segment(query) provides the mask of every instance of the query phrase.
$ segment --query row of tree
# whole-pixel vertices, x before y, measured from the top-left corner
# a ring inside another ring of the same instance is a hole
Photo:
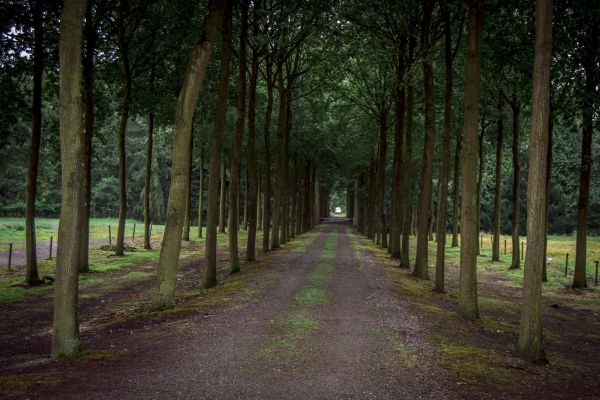
[[[26,2],[8,2],[7,15],[16,16],[3,31],[2,85],[23,93],[31,89],[33,122],[27,204],[27,282],[32,285],[39,282],[35,254],[35,203],[52,190],[48,182],[62,166],[62,195],[54,194],[51,201],[61,200],[61,229],[76,228],[83,239],[69,242],[69,234],[59,232],[61,252],[58,262],[57,297],[54,354],[73,352],[77,345],[76,286],[73,274],[87,271],[87,222],[93,210],[110,209],[117,193],[119,222],[116,254],[123,254],[125,218],[136,208],[144,215],[144,247],[150,248],[150,222],[164,217],[166,227],[161,251],[155,308],[173,307],[175,300],[175,278],[181,240],[189,240],[192,221],[206,228],[206,263],[202,286],[216,285],[216,231],[228,231],[232,273],[240,269],[238,225],[248,229],[245,260],[256,259],[256,229],[263,228],[262,251],[277,248],[328,214],[330,194],[348,188],[348,208],[359,230],[389,249],[405,268],[410,266],[409,242],[411,230],[418,234],[414,275],[428,278],[427,240],[437,231],[436,291],[444,291],[445,232],[451,228],[453,247],[462,233],[461,311],[469,318],[478,317],[474,263],[480,227],[494,229],[494,259],[498,259],[500,231],[510,231],[516,244],[527,220],[523,201],[534,165],[522,153],[535,142],[520,137],[520,127],[540,117],[531,100],[534,11],[525,3],[487,1],[483,29],[481,3],[425,0],[395,2],[370,0],[367,7],[354,1],[289,3],[274,1],[210,1],[207,6],[176,1],[120,0],[87,3],[84,11],[67,1],[58,19],[60,6],[51,1]],[[584,224],[590,195],[591,143],[597,76],[596,25],[598,14],[572,1],[555,6],[554,41],[549,129],[554,143],[546,164],[546,197],[551,199],[544,222],[552,227],[557,215],[562,218],[557,231],[567,225],[564,205],[581,198],[577,222]],[[61,116],[61,163],[50,161],[58,143],[56,110],[64,111],[52,89],[70,90],[56,74],[81,74],[83,131]],[[74,70],[54,44],[69,4],[84,15],[79,62],[82,71]],[[573,132],[578,126],[584,133],[580,195],[573,195]],[[8,126],[23,130],[27,106],[8,98],[2,115]],[[585,225],[578,232],[578,267],[574,286],[585,285]],[[513,154],[504,155],[504,123],[510,120]],[[17,135],[5,148],[9,158],[20,143]],[[68,215],[67,203],[82,206],[80,214]],[[513,267],[519,267],[519,246],[513,244]],[[484,160],[490,147],[495,148],[495,160]],[[41,149],[43,179],[37,181]],[[442,77],[445,90],[436,90],[435,82]],[[495,125],[495,141],[485,133]],[[41,126],[48,132],[40,147]],[[67,129],[80,139],[66,139]],[[81,151],[81,161],[67,158]],[[219,57],[211,57],[214,47],[220,48]],[[79,146],[72,155],[64,146]],[[528,234],[528,249],[536,246]],[[145,135],[134,128],[145,125]],[[82,188],[84,199],[73,193]],[[436,126],[443,126],[439,141]]]

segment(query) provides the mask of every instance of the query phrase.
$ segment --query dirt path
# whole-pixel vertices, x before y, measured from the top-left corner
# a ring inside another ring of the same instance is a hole
[[[124,327],[114,326],[114,335],[100,334],[93,340],[118,352],[119,356],[96,359],[82,359],[56,365],[57,371],[48,378],[56,383],[28,390],[28,398],[95,399],[115,398],[134,399],[192,398],[336,399],[458,398],[451,390],[455,386],[434,363],[430,344],[420,340],[427,333],[428,325],[408,311],[379,266],[361,259],[359,251],[354,249],[348,225],[329,223],[321,226],[319,235],[311,246],[305,249],[276,252],[268,267],[258,271],[247,285],[263,285],[257,297],[248,299],[236,298],[223,305],[158,325],[146,324]]]

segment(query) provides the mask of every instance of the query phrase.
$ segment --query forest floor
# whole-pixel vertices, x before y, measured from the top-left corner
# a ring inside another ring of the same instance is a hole
[[[455,312],[458,275],[457,250],[448,248],[448,294],[432,293],[432,282],[417,280],[388,256],[385,250],[353,232],[351,225],[333,220],[283,246],[281,250],[259,254],[260,261],[243,266],[240,274],[228,275],[226,243],[219,246],[219,286],[209,290],[197,290],[203,263],[203,242],[197,240],[185,245],[178,280],[178,308],[164,312],[151,312],[148,308],[154,282],[155,261],[138,262],[124,268],[97,272],[81,286],[80,303],[81,337],[85,350],[80,356],[58,361],[49,361],[52,306],[50,290],[0,304],[0,397],[54,399],[274,398],[321,399],[481,398],[494,399],[600,398],[600,334],[600,297],[597,290],[572,291],[555,283],[544,290],[544,327],[548,365],[529,366],[515,356],[521,292],[517,272],[506,272],[504,263],[489,263],[485,253],[479,261],[479,296],[482,318],[476,322],[465,321]],[[430,264],[434,264],[434,251],[430,252]]]

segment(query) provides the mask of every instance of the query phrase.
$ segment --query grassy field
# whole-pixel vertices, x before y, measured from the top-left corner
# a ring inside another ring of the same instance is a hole
[[[13,243],[13,248],[25,248],[25,222],[24,218],[0,217],[0,250],[8,250],[8,243]],[[90,221],[90,238],[109,238],[108,226],[111,226],[113,241],[116,237],[118,222],[117,218],[92,218]],[[49,240],[52,236],[56,241],[58,230],[59,218],[36,218],[36,236],[38,240]],[[125,233],[126,238],[131,238],[133,233],[134,223],[136,228],[136,237],[141,237],[143,233],[143,222],[131,219],[127,219]],[[153,233],[162,234],[164,229],[164,225],[153,225],[152,230]]]

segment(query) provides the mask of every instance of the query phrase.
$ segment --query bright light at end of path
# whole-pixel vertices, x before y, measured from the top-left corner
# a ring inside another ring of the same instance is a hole
[[[337,206],[339,207],[335,207],[335,213],[341,213],[342,209],[341,211],[341,207]]]

